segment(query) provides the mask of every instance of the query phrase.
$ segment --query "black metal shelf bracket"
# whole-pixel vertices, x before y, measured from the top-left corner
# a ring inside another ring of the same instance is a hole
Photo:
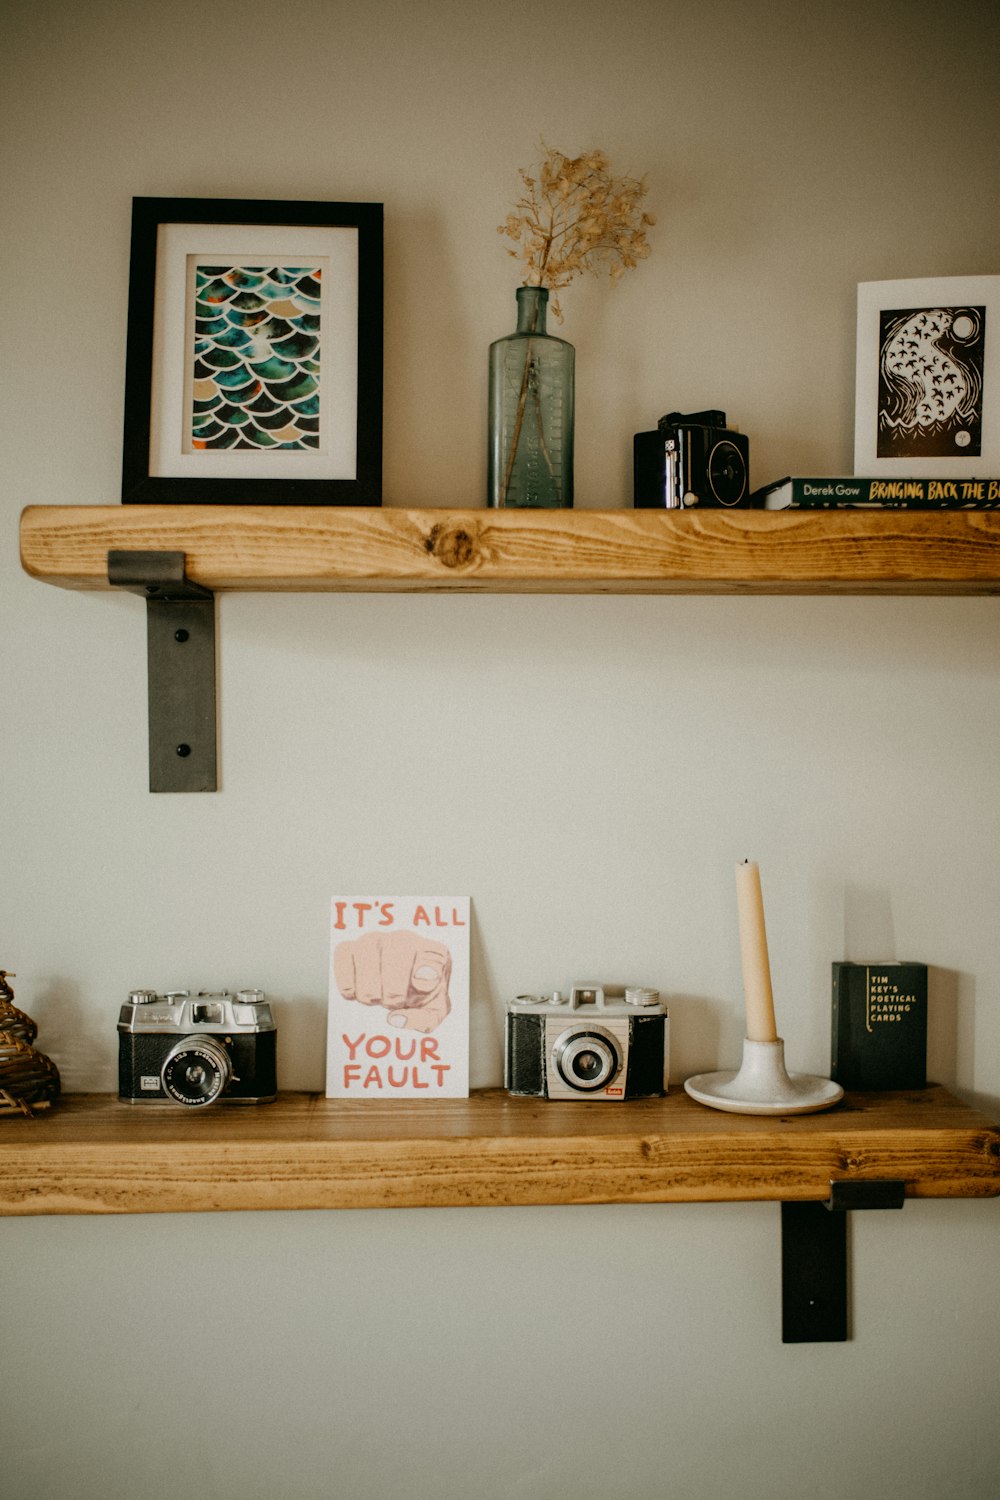
[[[187,578],[184,552],[113,550],[108,551],[108,580],[112,586],[136,593],[146,600],[149,750],[149,786],[151,792],[209,792],[217,790],[215,598],[213,592]]]
[[[786,1343],[846,1341],[849,1337],[847,1220],[851,1209],[902,1209],[905,1197],[905,1183],[898,1181],[830,1181],[830,1198],[823,1202],[781,1202],[782,1263],[782,1341]]]

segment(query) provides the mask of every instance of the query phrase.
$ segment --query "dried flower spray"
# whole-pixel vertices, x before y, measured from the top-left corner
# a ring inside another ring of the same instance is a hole
[[[641,208],[647,189],[645,178],[612,176],[606,153],[596,149],[572,159],[552,148],[547,148],[535,176],[521,168],[519,173],[525,190],[497,232],[515,243],[508,253],[525,264],[524,284],[545,287],[556,293],[582,273],[598,274],[606,267],[613,283],[651,253],[645,231],[655,223],[655,217]],[[562,320],[558,297],[552,297],[553,313]]]

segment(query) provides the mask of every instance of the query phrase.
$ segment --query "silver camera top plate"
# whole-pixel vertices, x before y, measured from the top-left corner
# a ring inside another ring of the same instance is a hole
[[[275,1023],[263,991],[247,989],[235,992],[199,992],[192,996],[190,991],[169,991],[159,995],[153,991],[131,991],[128,1003],[121,1007],[118,1031],[133,1033],[147,1031],[163,1034],[184,1034],[234,1032],[243,1034],[275,1030]]]

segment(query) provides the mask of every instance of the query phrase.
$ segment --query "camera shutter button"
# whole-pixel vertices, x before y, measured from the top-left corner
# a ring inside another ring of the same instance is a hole
[[[627,1003],[640,1007],[648,1007],[659,1003],[659,992],[651,988],[637,986],[625,988],[625,999]]]

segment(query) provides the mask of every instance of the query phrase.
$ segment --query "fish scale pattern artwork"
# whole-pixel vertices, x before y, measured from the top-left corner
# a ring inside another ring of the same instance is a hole
[[[321,266],[197,265],[194,274],[194,343],[190,441],[192,450],[318,451],[320,436]]]

